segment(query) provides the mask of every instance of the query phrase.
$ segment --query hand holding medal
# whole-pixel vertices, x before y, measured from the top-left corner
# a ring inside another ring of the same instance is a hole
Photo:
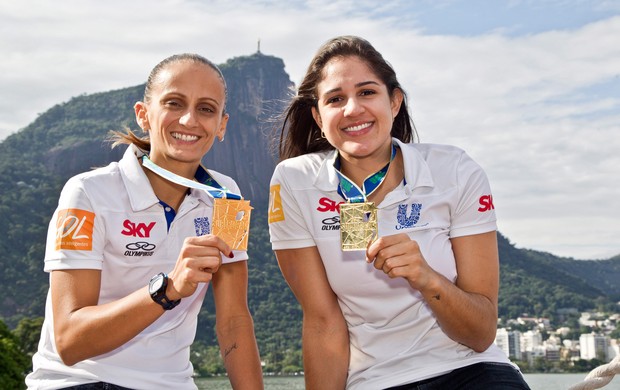
[[[142,158],[143,166],[164,178],[175,183],[186,187],[198,189],[206,191],[214,200],[213,217],[213,234],[221,238],[234,250],[247,250],[249,234],[250,217],[252,208],[249,201],[244,199],[239,195],[233,193],[221,185],[210,175],[206,169],[203,169],[203,174],[205,178],[202,183],[188,179],[166,170],[158,166],[149,159],[145,154]]]

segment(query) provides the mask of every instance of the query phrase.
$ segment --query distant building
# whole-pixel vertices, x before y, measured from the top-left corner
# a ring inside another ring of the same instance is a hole
[[[593,333],[588,334],[581,334],[579,341],[580,343],[580,355],[581,359],[588,360],[596,358],[609,363],[609,350],[610,342],[609,337]]]
[[[510,331],[504,328],[497,329],[495,343],[499,348],[503,350],[506,355],[510,358],[518,360],[522,360],[521,347],[521,332],[517,331]]]
[[[537,330],[529,330],[522,334],[520,342],[521,344],[521,350],[524,351],[531,352],[536,348],[542,345],[542,334]]]

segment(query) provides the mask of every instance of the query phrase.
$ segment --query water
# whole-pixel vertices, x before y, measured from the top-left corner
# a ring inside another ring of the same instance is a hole
[[[579,374],[525,374],[524,376],[526,381],[530,386],[532,390],[566,390],[571,386],[580,382],[586,377],[587,373],[581,373]],[[304,381],[303,377],[264,377],[265,390],[304,390]],[[208,379],[197,379],[196,383],[199,389],[204,390],[232,390],[227,378],[210,378]],[[600,390],[620,390],[620,377],[616,376],[609,384]]]

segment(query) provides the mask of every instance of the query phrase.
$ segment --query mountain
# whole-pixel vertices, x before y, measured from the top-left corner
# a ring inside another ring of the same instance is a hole
[[[63,184],[72,175],[119,159],[124,148],[111,149],[104,141],[108,130],[137,129],[132,108],[134,103],[141,99],[144,86],[140,85],[123,89],[76,97],[67,102],[56,105],[41,115],[30,125],[5,139],[0,145],[0,247],[3,255],[0,259],[0,317],[13,328],[21,318],[43,315],[48,276],[42,270],[46,230]],[[216,143],[203,162],[206,166],[236,178],[245,197],[251,200],[254,207],[249,247],[250,263],[249,305],[254,315],[257,337],[262,351],[280,350],[284,348],[299,348],[301,311],[281,275],[270,247],[266,221],[269,179],[276,161],[271,146],[274,140],[272,117],[281,110],[292,85],[281,59],[259,53],[231,59],[221,66],[228,85],[230,118],[225,143]],[[547,253],[518,249],[499,233],[499,246],[501,266],[500,317],[515,317],[524,313],[554,317],[560,309],[588,310],[597,306],[613,305],[613,301],[620,299],[620,257],[598,261],[589,261],[560,258]],[[201,313],[201,324],[198,339],[212,344],[214,318],[212,300],[208,298]]]

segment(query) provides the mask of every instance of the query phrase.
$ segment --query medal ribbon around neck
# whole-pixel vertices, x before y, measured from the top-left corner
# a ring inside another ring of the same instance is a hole
[[[209,174],[207,170],[199,166],[196,177],[196,181],[190,180],[160,167],[151,161],[145,154],[142,158],[142,165],[161,177],[174,183],[187,187],[206,191],[214,199],[212,220],[213,224],[212,234],[216,235],[225,241],[232,249],[246,251],[248,245],[250,218],[252,208],[249,201],[244,199],[239,195],[232,193],[228,189],[221,185]]]
[[[367,197],[371,195],[383,182],[387,174],[390,165],[396,155],[397,149],[395,145],[392,145],[391,155],[390,160],[382,169],[375,173],[368,176],[363,182],[361,189],[352,181],[343,174],[340,170],[340,158],[338,157],[335,162],[334,166],[339,177],[340,181],[338,188],[338,193],[349,202],[354,203],[359,203],[366,202]]]
[[[396,146],[392,144],[392,150],[390,160],[382,169],[366,178],[363,183],[361,189],[343,174],[339,171],[340,165],[340,158],[336,159],[334,166],[338,174],[340,181],[338,188],[338,193],[345,198],[348,202],[340,204],[340,226],[341,248],[344,251],[351,251],[364,250],[378,235],[377,210],[373,202],[368,202],[367,197],[371,195],[383,182],[387,174],[390,165],[396,154]]]
[[[158,175],[174,183],[187,187],[206,191],[211,196],[217,199],[219,198],[239,200],[244,199],[240,196],[231,192],[226,188],[218,183],[208,172],[207,170],[199,168],[203,171],[204,177],[200,182],[188,179],[165,169],[157,165],[149,159],[147,155],[142,155],[142,165]]]

